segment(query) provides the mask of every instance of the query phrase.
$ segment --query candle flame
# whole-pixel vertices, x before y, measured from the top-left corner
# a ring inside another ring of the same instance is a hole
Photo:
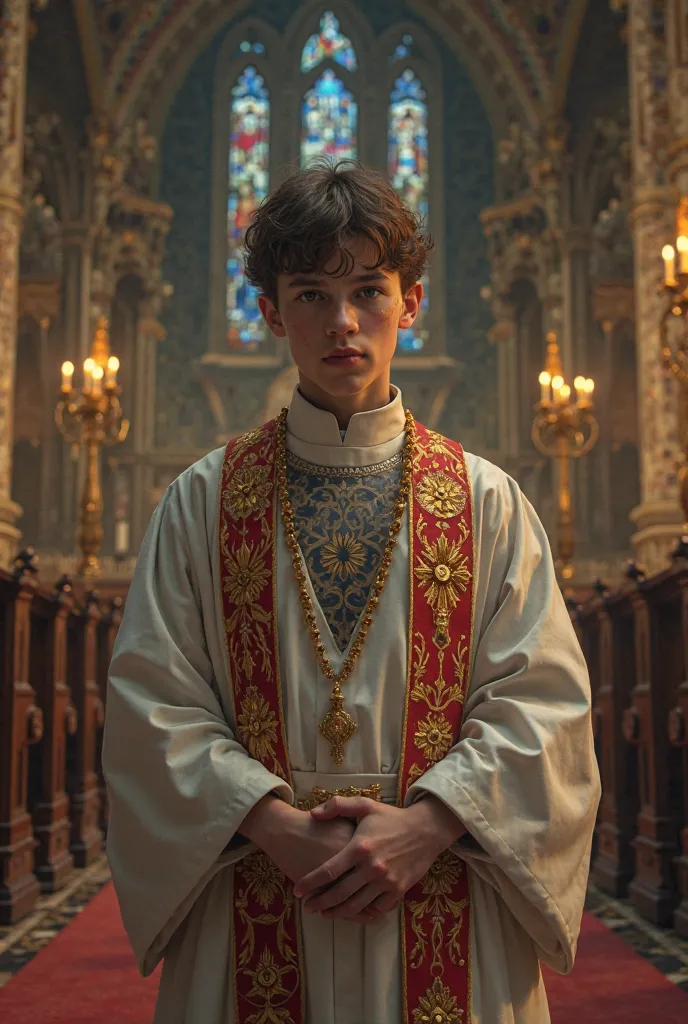
[[[115,356],[110,356],[108,360],[107,366],[108,370],[114,373],[118,371],[120,367],[120,363],[119,359]]]
[[[70,361],[65,361],[62,365],[61,370],[62,374],[66,376],[73,376],[75,368],[73,363]]]
[[[539,376],[539,383],[543,386],[549,386],[551,383],[551,375],[546,371],[542,371]]]
[[[552,386],[555,390],[559,390],[563,387],[564,383],[563,376],[558,374],[553,377],[551,382]]]
[[[104,371],[102,367],[95,364],[91,372],[94,380],[101,380],[104,374]]]

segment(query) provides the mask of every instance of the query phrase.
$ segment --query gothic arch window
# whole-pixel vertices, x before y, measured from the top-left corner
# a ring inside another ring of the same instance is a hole
[[[326,67],[305,92],[302,101],[301,124],[300,161],[302,168],[318,156],[327,156],[337,159],[355,158],[358,154],[358,104],[354,95],[333,67]],[[307,74],[315,70],[325,61],[334,62],[351,75],[358,70],[358,62],[356,52],[349,38],[341,32],[338,19],[329,9],[323,14],[318,31],[308,38],[303,48],[300,65],[301,73]]]
[[[258,290],[246,281],[242,256],[244,236],[254,211],[267,194],[269,185],[269,149],[270,103],[264,80],[254,65],[248,64],[238,78],[231,91],[229,157],[228,162],[226,290],[226,342],[231,351],[257,351],[265,338],[265,329],[258,305]]]
[[[407,67],[395,81],[391,92],[388,110],[388,179],[407,205],[426,225],[428,216],[429,169],[428,150],[428,109],[425,90],[419,78],[411,68]],[[418,320],[412,327],[399,332],[398,346],[402,351],[413,352],[420,351],[424,346],[428,337],[429,282],[427,273],[422,280],[425,291]]]
[[[441,355],[444,350],[444,305],[438,300],[444,290],[442,85],[437,54],[421,29],[402,22],[376,37],[364,14],[344,0],[327,5],[304,4],[280,34],[257,18],[248,18],[233,29],[218,53],[215,98],[215,180],[224,184],[214,191],[213,222],[212,349],[226,358],[252,359],[252,365],[281,363],[283,352],[264,325],[258,309],[258,292],[246,282],[243,266],[243,236],[253,213],[268,192],[294,166],[305,166],[316,157],[357,158],[384,173],[434,237],[436,246],[431,272],[423,280],[425,294],[417,324],[399,335],[399,357]]]

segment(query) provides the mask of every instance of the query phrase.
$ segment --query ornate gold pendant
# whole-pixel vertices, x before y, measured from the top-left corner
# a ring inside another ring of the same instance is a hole
[[[356,721],[343,709],[344,699],[341,691],[335,689],[330,697],[331,707],[320,724],[319,729],[322,736],[331,744],[331,755],[334,761],[338,766],[342,763],[344,756],[344,746],[357,730]]]

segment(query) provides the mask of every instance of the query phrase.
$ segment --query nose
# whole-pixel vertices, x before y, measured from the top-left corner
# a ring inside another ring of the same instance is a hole
[[[358,333],[358,319],[357,312],[354,306],[347,301],[341,301],[333,304],[330,311],[330,315],[328,319],[327,331],[328,337],[343,337]]]

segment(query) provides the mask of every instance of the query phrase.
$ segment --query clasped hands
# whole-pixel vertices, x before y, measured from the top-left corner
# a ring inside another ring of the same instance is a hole
[[[265,815],[258,814],[254,824],[251,811],[240,831],[256,842],[295,884],[295,895],[304,899],[303,910],[307,913],[319,912],[328,919],[347,919],[366,924],[374,923],[399,904],[408,890],[424,876],[434,861],[466,831],[460,821],[438,798],[428,795],[406,808],[400,808],[361,797],[334,797],[309,812],[300,811],[273,797]]]

